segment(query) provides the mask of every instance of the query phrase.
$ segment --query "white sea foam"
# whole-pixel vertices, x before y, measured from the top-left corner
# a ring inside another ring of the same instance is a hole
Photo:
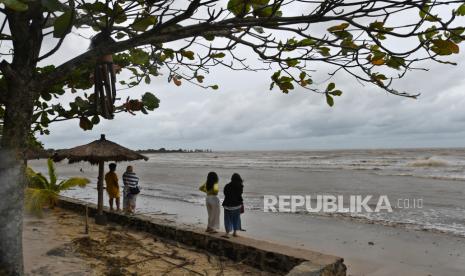
[[[416,167],[442,167],[450,165],[445,161],[444,160],[436,159],[432,157],[428,157],[430,158],[416,160],[410,163],[409,162],[409,166]]]

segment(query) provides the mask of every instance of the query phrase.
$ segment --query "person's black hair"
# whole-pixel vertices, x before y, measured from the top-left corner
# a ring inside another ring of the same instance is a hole
[[[213,189],[215,183],[218,183],[219,179],[217,174],[215,173],[217,172],[209,172],[207,176],[206,186],[206,190],[209,191]]]
[[[110,163],[109,166],[110,171],[115,171],[116,169],[116,165],[117,167],[116,163]]]
[[[231,183],[240,184],[244,183],[243,182],[243,179],[241,177],[238,173],[234,173],[231,178]]]

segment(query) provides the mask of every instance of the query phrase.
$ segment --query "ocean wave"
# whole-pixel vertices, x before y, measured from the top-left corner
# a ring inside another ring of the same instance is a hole
[[[359,223],[383,225],[383,226],[404,228],[413,230],[420,231],[449,235],[458,237],[465,238],[465,226],[461,225],[455,225],[455,226],[447,224],[432,223],[428,223],[420,221],[411,220],[407,221],[408,220],[403,221],[399,220],[374,217],[361,213],[333,213],[317,212],[319,213],[303,211],[298,211],[292,215],[307,215],[319,217],[323,217],[343,219],[348,220]]]
[[[425,174],[418,172],[413,172],[415,171],[402,173],[394,172],[383,171],[383,172],[376,173],[376,175],[385,176],[396,176],[413,177],[427,179],[440,180],[461,181],[465,181],[465,174],[461,175],[434,175],[436,174],[426,175]]]
[[[444,160],[438,159],[432,158],[434,157],[428,157],[430,158],[423,159],[419,159],[412,162],[408,163],[408,166],[415,167],[444,167],[449,165],[449,163]]]

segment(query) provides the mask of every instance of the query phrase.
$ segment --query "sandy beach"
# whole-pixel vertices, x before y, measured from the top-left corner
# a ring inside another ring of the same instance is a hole
[[[225,184],[233,172],[239,172],[245,179],[245,191],[246,211],[242,218],[246,232],[240,233],[245,236],[311,250],[344,258],[348,269],[348,275],[373,275],[377,276],[400,275],[465,275],[465,204],[464,181],[459,179],[465,167],[462,155],[453,150],[417,150],[403,151],[312,152],[278,153],[271,152],[257,153],[252,152],[236,153],[181,154],[151,155],[149,162],[133,162],[141,178],[142,192],[138,199],[138,212],[175,223],[204,228],[206,223],[206,210],[204,204],[204,196],[197,188],[210,170],[219,172],[221,186]],[[392,213],[373,214],[373,216],[330,216],[318,214],[263,213],[263,194],[294,194],[303,195],[316,193],[376,195],[385,194],[392,198],[423,198],[424,209],[397,209]],[[96,168],[83,163],[78,165],[69,165],[61,163],[57,167],[62,176],[85,175],[95,182]],[[97,195],[94,184],[86,188],[69,191],[65,195],[95,203]],[[30,163],[45,171],[38,161]],[[120,169],[128,164],[123,162],[118,165]],[[78,171],[82,166],[84,173]]]
[[[208,253],[184,246],[146,233],[129,230],[115,224],[100,226],[92,223],[93,219],[89,219],[89,235],[84,234],[85,227],[84,218],[74,213],[57,208],[53,210],[47,210],[42,219],[29,215],[25,216],[23,235],[25,270],[26,275],[69,275],[189,275],[274,275],[259,271],[251,267],[214,256]]]

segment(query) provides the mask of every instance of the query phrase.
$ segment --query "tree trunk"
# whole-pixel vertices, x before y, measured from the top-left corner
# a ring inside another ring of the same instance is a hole
[[[0,215],[2,223],[0,223],[0,275],[23,275],[22,240],[22,231],[23,209],[25,180],[24,173],[24,166],[21,154],[25,147],[28,134],[30,130],[33,109],[34,97],[32,93],[27,81],[16,81],[8,84],[9,94],[5,108],[5,112],[4,123],[0,154]]]
[[[0,190],[0,215],[1,219],[0,228],[0,275],[23,275],[22,243],[22,232],[23,190],[22,185],[17,185],[21,182],[22,176],[22,171],[21,166],[18,162],[13,151],[1,149],[0,154],[0,181],[1,185]]]

